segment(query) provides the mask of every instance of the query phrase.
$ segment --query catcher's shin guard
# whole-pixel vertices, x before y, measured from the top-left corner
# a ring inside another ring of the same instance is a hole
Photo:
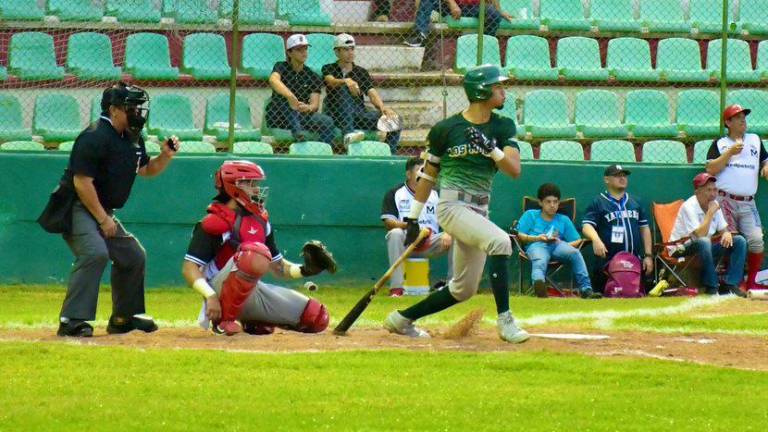
[[[235,268],[227,277],[223,283],[220,298],[222,312],[221,323],[217,326],[229,335],[240,332],[239,326],[232,325],[239,315],[248,297],[255,287],[261,276],[267,272],[271,261],[271,255],[268,248],[261,243],[247,242],[240,245],[238,251],[234,256]]]
[[[297,331],[307,333],[317,333],[321,332],[327,328],[329,321],[329,316],[326,307],[317,300],[310,298],[301,316],[298,324],[296,328]]]

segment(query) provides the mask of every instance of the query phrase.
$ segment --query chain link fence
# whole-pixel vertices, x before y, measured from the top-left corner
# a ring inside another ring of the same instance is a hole
[[[157,151],[164,136],[179,135],[186,153],[208,153],[379,156],[416,154],[423,148],[429,127],[466,107],[461,74],[479,63],[499,64],[509,75],[506,104],[499,112],[516,120],[523,159],[608,162],[703,163],[709,143],[721,133],[720,114],[723,104],[738,103],[751,108],[750,131],[768,133],[768,94],[764,89],[768,71],[768,0],[437,0],[1,0],[0,9],[0,136],[1,148],[68,150],[78,133],[100,115],[100,92],[113,81],[122,80],[144,87],[152,97],[146,132],[149,151]]]

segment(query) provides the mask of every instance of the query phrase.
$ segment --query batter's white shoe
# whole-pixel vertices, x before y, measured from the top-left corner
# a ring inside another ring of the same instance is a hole
[[[412,321],[404,317],[397,311],[394,311],[388,315],[383,324],[383,327],[390,332],[415,338],[430,338],[431,336],[426,331],[414,326]]]
[[[527,341],[530,337],[529,333],[517,326],[511,313],[508,311],[499,315],[497,321],[497,328],[499,336],[501,339],[511,343],[521,343]]]

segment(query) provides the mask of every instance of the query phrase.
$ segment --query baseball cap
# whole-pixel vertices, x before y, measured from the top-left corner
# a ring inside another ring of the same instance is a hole
[[[614,176],[618,174],[623,173],[626,175],[630,175],[631,173],[629,170],[625,169],[620,165],[611,165],[606,168],[604,172],[604,176]]]
[[[738,114],[744,112],[745,116],[750,114],[752,110],[744,108],[738,104],[732,104],[725,108],[723,115],[723,120],[728,120],[732,117]]]
[[[356,46],[354,38],[349,34],[343,33],[336,36],[334,43],[334,48],[339,48],[354,47]]]
[[[705,172],[703,172],[696,175],[693,180],[693,184],[695,189],[697,189],[705,185],[710,182],[716,182],[717,178]]]
[[[296,47],[301,46],[311,46],[308,41],[306,36],[303,34],[292,34],[286,41],[286,49],[289,50]]]

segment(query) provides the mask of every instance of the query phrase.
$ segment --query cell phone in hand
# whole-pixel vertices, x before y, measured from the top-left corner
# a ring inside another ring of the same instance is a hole
[[[172,138],[167,138],[165,141],[165,145],[170,149],[175,152],[178,151],[178,146],[174,144]]]

